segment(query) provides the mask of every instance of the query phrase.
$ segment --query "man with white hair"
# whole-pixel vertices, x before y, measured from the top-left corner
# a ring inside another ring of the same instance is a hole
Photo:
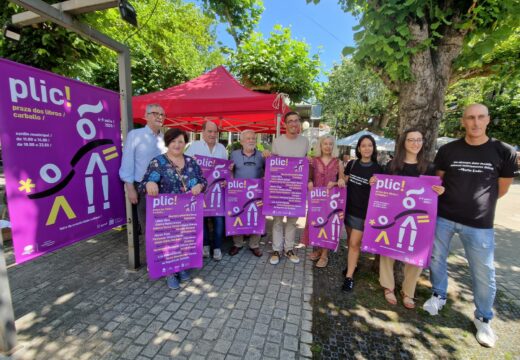
[[[138,195],[137,187],[142,180],[150,162],[153,158],[166,152],[163,134],[159,131],[162,125],[165,117],[164,109],[159,104],[147,104],[145,112],[146,126],[142,128],[132,130],[127,135],[126,141],[123,148],[122,163],[119,171],[119,175],[121,179],[125,184],[126,195],[133,206],[137,206],[138,220],[143,236],[146,230],[146,201],[145,194]]]
[[[497,200],[506,194],[513,180],[517,168],[515,151],[511,146],[486,135],[486,129],[490,119],[487,107],[481,104],[472,104],[465,109],[461,122],[465,130],[465,137],[440,147],[435,160],[437,175],[441,177],[446,191],[439,199],[438,214],[430,268],[433,295],[422,307],[432,315],[437,315],[446,303],[448,282],[447,265],[451,239],[456,232],[463,244],[471,275],[475,307],[474,323],[477,330],[476,339],[482,346],[493,347],[496,341],[496,337],[490,325],[493,314],[492,309],[496,292],[494,260],[494,217]]]
[[[264,172],[265,162],[261,152],[256,150],[256,133],[252,130],[243,130],[240,135],[240,142],[242,146],[242,149],[236,150],[231,153],[230,160],[232,160],[234,164],[234,178],[241,179],[252,179],[263,178]],[[252,234],[249,237],[249,247],[253,254],[258,257],[262,257],[262,252],[259,246],[260,239],[260,235]],[[229,255],[234,256],[241,250],[244,245],[244,235],[237,235],[233,237],[234,244],[229,251]]]

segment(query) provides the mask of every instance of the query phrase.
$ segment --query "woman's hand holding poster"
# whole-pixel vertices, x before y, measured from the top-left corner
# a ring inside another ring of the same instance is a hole
[[[429,264],[434,236],[437,213],[437,201],[438,195],[432,190],[432,186],[441,184],[440,178],[431,176],[411,177],[384,175],[378,175],[376,183],[372,185],[362,242],[362,250],[368,252],[390,257],[413,265],[426,268]]]

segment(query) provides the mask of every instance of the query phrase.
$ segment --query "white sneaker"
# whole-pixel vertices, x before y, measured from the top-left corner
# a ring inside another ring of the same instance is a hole
[[[485,322],[475,317],[474,322],[477,329],[476,338],[479,343],[483,346],[492,348],[495,344],[497,337],[493,331],[490,325],[489,321]]]
[[[222,258],[222,254],[220,249],[214,249],[213,255],[213,259],[217,261],[220,261]]]
[[[203,258],[209,258],[210,256],[210,246],[204,246],[203,249]]]
[[[423,309],[433,316],[438,315],[438,313],[443,307],[446,303],[446,299],[442,299],[438,296],[434,295],[432,295],[432,297],[423,304]]]

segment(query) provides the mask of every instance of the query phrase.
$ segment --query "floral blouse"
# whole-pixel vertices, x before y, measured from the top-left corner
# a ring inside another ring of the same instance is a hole
[[[138,185],[139,192],[146,193],[146,182],[154,182],[158,184],[159,189],[159,193],[173,193],[177,194],[184,193],[189,191],[199,183],[203,186],[203,192],[207,185],[207,180],[203,177],[201,168],[191,156],[184,155],[185,165],[181,170],[171,163],[165,153],[152,159],[144,176],[142,182]]]

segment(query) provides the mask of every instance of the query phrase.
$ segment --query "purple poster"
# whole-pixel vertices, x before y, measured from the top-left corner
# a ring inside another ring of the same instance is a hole
[[[17,263],[21,263],[125,223],[124,190],[118,175],[121,160],[120,99],[117,93],[12,62],[0,59],[1,74],[0,80],[0,129],[8,203],[12,225],[14,250]]]
[[[369,252],[386,256],[423,268],[428,267],[429,263],[434,236],[437,212],[437,201],[438,196],[432,189],[432,185],[441,185],[440,177],[427,176],[421,177],[411,177],[382,175],[378,174],[376,183],[372,186],[362,242],[362,250]]]
[[[204,217],[225,216],[225,200],[225,186],[226,182],[230,177],[230,172],[229,167],[232,163],[232,161],[198,155],[194,157],[201,168],[203,173],[203,176],[207,179],[208,185],[204,193]]]
[[[266,161],[266,167],[264,183],[264,205],[263,214],[275,216],[304,217],[306,214],[306,204],[307,188],[309,165],[307,158],[288,157],[270,156]]]
[[[309,198],[308,218],[309,226],[309,241],[311,245],[336,251],[338,247],[340,238],[341,231],[344,225],[344,213],[346,205],[346,188],[341,188],[335,187],[328,189],[325,187],[316,187],[310,191]]]
[[[147,218],[146,239],[146,253],[150,279],[157,279],[186,269],[202,267],[203,225],[203,196],[194,196],[190,193],[184,194],[161,194],[153,197],[147,196],[146,213]]]
[[[262,213],[263,201],[263,179],[232,179],[227,182],[227,186],[225,202],[226,216],[226,235],[236,235],[263,234],[265,230],[265,217]]]

